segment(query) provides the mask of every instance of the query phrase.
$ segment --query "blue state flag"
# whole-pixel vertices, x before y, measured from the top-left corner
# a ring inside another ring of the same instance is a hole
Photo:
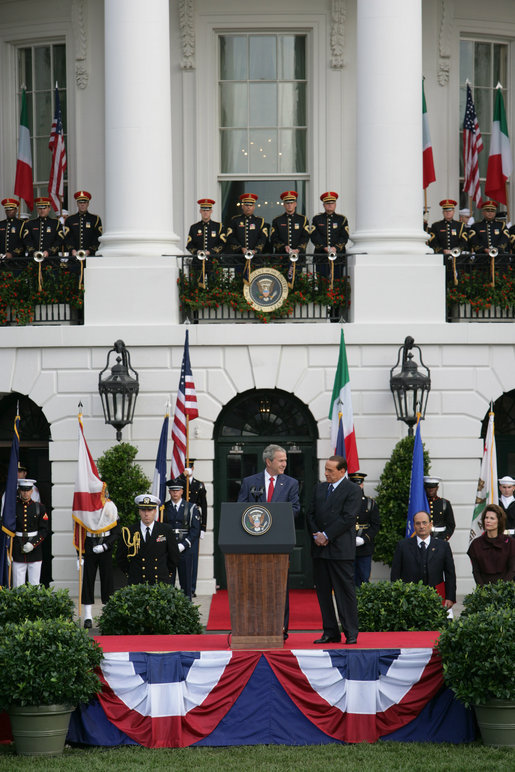
[[[167,445],[168,441],[169,417],[167,413],[164,419],[159,442],[154,471],[152,490],[152,494],[159,497],[162,507],[164,504],[166,493]]]
[[[2,527],[0,533],[0,586],[8,586],[8,564],[7,555],[11,539],[14,535],[16,530],[16,507],[17,495],[19,448],[19,428],[20,416],[16,415],[14,423],[14,430],[5,491],[2,501],[2,508],[1,517]]]
[[[414,532],[414,526],[413,521],[414,517],[418,512],[423,511],[429,512],[429,507],[424,485],[424,463],[423,448],[420,430],[420,417],[417,422],[413,452],[409,499],[407,519],[405,536],[408,538],[412,536]]]
[[[343,425],[343,417],[340,412],[338,424],[338,429],[335,450],[335,455],[338,455],[346,459],[345,443]]]

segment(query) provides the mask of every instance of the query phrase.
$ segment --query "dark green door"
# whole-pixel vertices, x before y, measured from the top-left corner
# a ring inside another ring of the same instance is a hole
[[[275,443],[285,448],[289,457],[286,473],[299,481],[301,510],[296,523],[296,545],[290,559],[290,588],[309,588],[313,586],[309,536],[306,527],[306,509],[311,499],[313,488],[317,481],[317,460],[315,455],[317,427],[308,409],[295,397],[279,390],[252,390],[237,397],[227,405],[217,422],[215,430],[214,522],[215,530],[215,578],[219,587],[225,588],[226,584],[223,553],[218,549],[218,532],[221,503],[227,501],[236,501],[242,479],[263,470],[262,451],[268,444]]]

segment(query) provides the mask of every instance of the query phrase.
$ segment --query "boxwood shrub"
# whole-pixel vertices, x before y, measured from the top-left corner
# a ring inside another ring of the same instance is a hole
[[[357,590],[357,598],[360,630],[372,632],[389,631],[426,631],[443,629],[447,622],[447,610],[443,607],[441,598],[434,588],[418,583],[408,583],[398,580],[394,582],[383,581],[376,583],[364,583]]]
[[[461,616],[467,615],[485,610],[487,607],[515,609],[515,581],[501,581],[487,584],[482,586],[478,586],[469,594],[463,600],[464,607]]]
[[[42,586],[26,584],[12,589],[0,589],[0,627],[11,622],[17,623],[27,619],[33,620],[38,619],[48,620],[62,618],[73,621],[74,613],[74,603],[66,589],[57,590],[53,588],[46,588]]]
[[[171,634],[181,635],[202,633],[199,610],[180,590],[168,584],[160,583],[153,585],[143,584],[129,585],[116,591],[104,606],[101,614],[97,621],[101,635]]]

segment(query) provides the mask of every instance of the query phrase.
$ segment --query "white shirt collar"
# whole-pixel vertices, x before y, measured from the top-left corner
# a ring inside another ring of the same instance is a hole
[[[150,536],[152,534],[154,523],[156,521],[152,521],[147,527],[140,519],[140,528],[143,538],[147,537],[146,536],[146,530],[148,526],[149,529]]]
[[[417,540],[417,546],[421,546],[420,545],[423,541],[426,545],[426,547],[429,547],[431,536],[432,535],[427,535],[429,536],[424,539],[422,539],[418,536],[416,536]]]

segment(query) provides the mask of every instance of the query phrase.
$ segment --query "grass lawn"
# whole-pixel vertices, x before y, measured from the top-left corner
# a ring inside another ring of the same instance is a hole
[[[290,770],[294,772],[324,772],[343,769],[347,772],[388,772],[398,770],[409,772],[513,772],[515,768],[515,749],[485,747],[480,743],[460,745],[417,743],[379,742],[375,744],[307,746],[300,747],[280,746],[250,746],[151,750],[135,746],[110,749],[96,748],[67,748],[63,756],[52,758],[17,757],[9,746],[0,746],[0,770],[58,770],[62,772],[117,770],[128,772],[135,770],[173,770],[202,772],[254,770],[258,771]]]

